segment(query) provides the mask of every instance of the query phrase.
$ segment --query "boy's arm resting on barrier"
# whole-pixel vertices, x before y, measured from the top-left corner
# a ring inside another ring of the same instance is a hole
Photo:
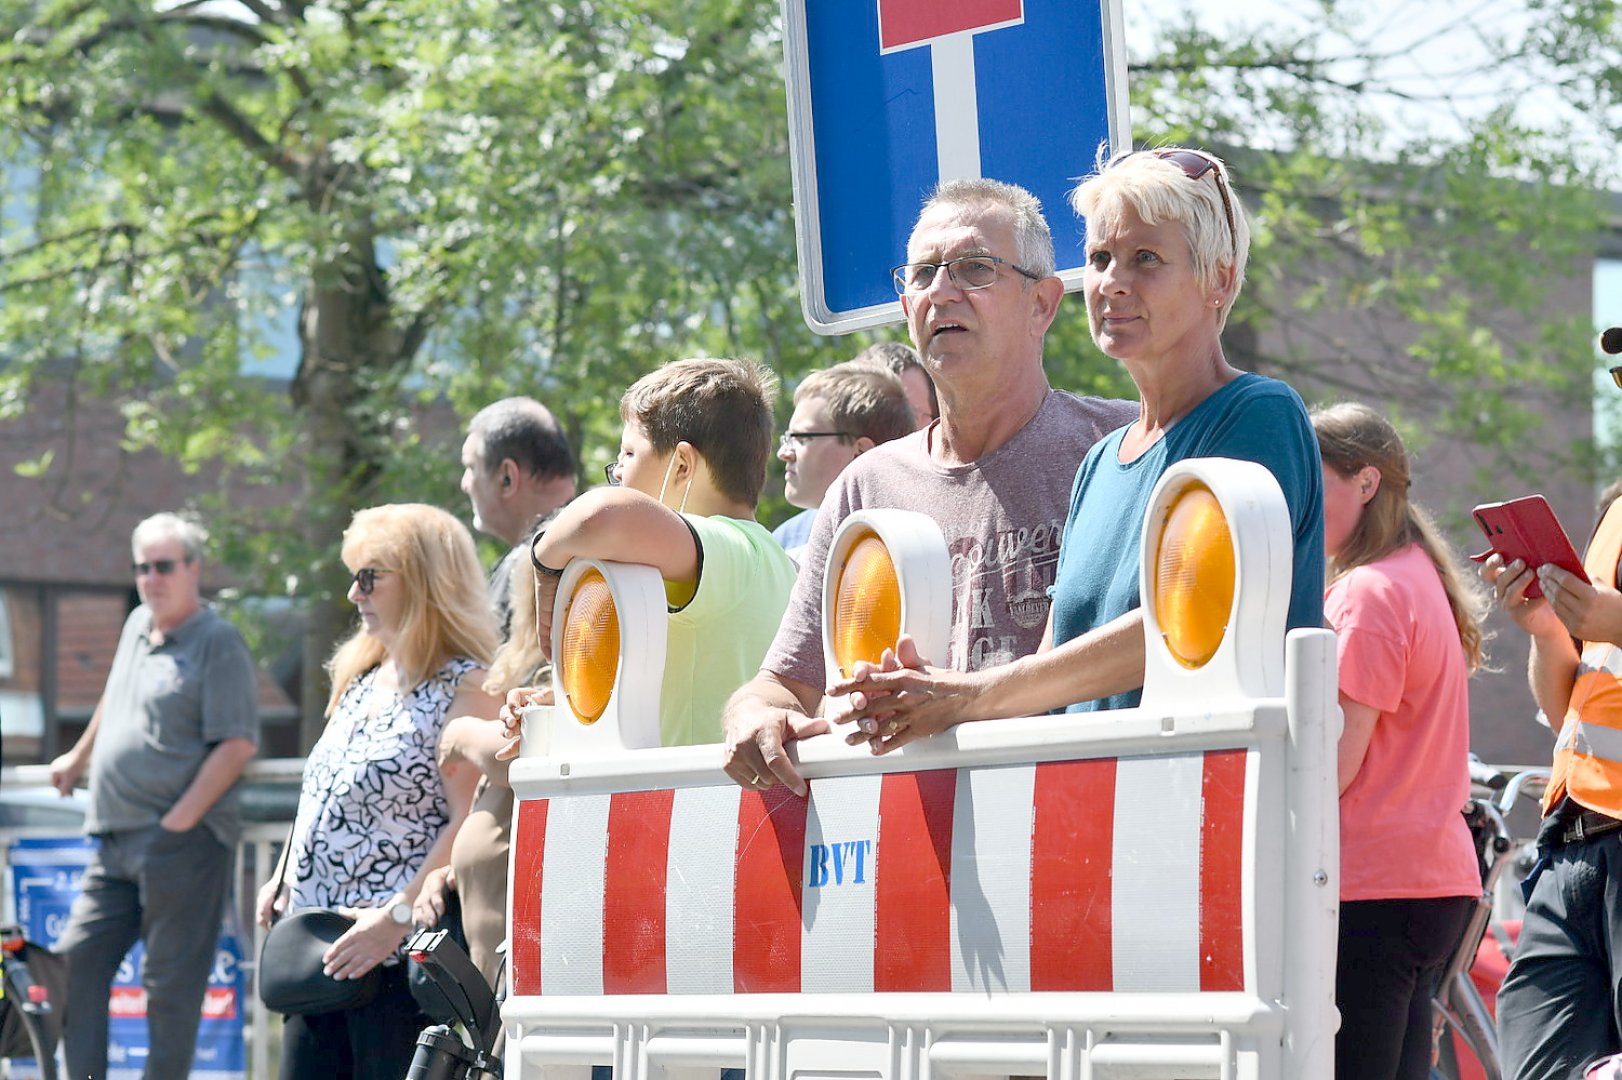
[[[853,677],[828,687],[829,696],[849,694],[849,709],[831,718],[836,723],[856,723],[858,729],[847,738],[853,744],[867,740],[875,753],[883,753],[961,722],[1036,715],[1077,702],[1096,699],[1142,686],[1146,661],[1142,610],[1135,610],[1072,640],[1003,665],[970,673],[931,668],[905,636],[880,666],[859,664]],[[1045,640],[1051,640],[1051,624]]]
[[[783,748],[787,742],[828,732],[827,721],[815,715],[823,697],[817,688],[799,680],[764,669],[756,677],[733,694],[722,716],[724,751],[723,766],[727,774],[742,787],[759,790],[780,782],[800,796],[805,796],[809,790]]]

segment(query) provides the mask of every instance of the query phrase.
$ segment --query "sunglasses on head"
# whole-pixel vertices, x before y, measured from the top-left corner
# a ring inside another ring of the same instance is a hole
[[[1153,149],[1126,153],[1110,162],[1108,167],[1112,167],[1122,161],[1140,154],[1148,154],[1178,166],[1190,180],[1198,181],[1209,173],[1215,173],[1215,182],[1220,196],[1231,241],[1235,260],[1238,256],[1235,219],[1224,173],[1216,159],[1200,151],[1181,149]]]
[[[369,596],[373,594],[378,576],[388,574],[390,571],[368,567],[364,567],[352,573],[352,584],[362,596]]]
[[[166,576],[174,572],[180,561],[173,559],[156,559],[149,562],[132,562],[131,568],[136,578],[154,573],[160,576]]]

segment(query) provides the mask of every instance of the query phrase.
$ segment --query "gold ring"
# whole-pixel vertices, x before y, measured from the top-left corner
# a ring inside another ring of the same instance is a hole
[[[886,725],[886,729],[889,734],[895,734],[899,729],[899,723],[893,720],[889,720]]]
[[[751,777],[750,786],[759,786],[762,782],[762,778],[757,774]]]

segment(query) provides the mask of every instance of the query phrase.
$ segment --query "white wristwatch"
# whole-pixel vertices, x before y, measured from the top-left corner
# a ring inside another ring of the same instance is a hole
[[[390,918],[397,926],[407,927],[412,924],[412,906],[408,901],[400,900],[391,905],[388,910]]]

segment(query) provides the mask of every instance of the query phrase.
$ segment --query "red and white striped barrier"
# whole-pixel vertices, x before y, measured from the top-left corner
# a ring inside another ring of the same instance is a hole
[[[591,1065],[611,1065],[621,1080],[715,1080],[715,1068],[746,1067],[752,1080],[931,1080],[934,1076],[1039,1075],[1070,1080],[1139,1077],[1303,1080],[1331,1075],[1338,842],[1334,773],[1339,726],[1334,638],[1327,630],[1282,631],[1291,550],[1282,496],[1259,465],[1205,461],[1174,466],[1157,490],[1145,533],[1194,506],[1182,519],[1232,545],[1232,607],[1214,620],[1168,603],[1168,627],[1146,600],[1148,661],[1143,707],[1087,717],[1051,716],[966,724],[878,759],[832,736],[792,746],[811,796],[744,791],[725,779],[718,746],[626,750],[614,711],[511,767],[518,804],[512,850],[506,1076],[520,1080],[584,1080]],[[1145,592],[1158,582],[1148,562],[1160,538],[1145,535]],[[620,677],[646,674],[628,657]],[[1209,527],[1218,504],[1227,530]],[[561,707],[550,722],[574,722]]]
[[[518,810],[510,962],[514,995],[1104,991],[1143,992],[1241,991],[1245,988],[1242,878],[1247,751],[1230,751],[832,777],[813,781],[809,799],[727,785],[526,800]]]

